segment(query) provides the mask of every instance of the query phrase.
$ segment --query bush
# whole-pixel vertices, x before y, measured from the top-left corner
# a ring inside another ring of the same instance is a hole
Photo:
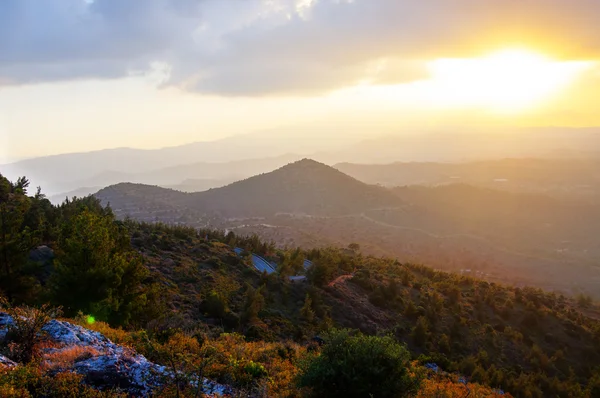
[[[14,324],[10,325],[4,343],[7,347],[7,356],[16,362],[27,363],[40,356],[39,355],[41,346],[45,339],[42,328],[47,322],[56,317],[60,316],[61,310],[53,308],[46,304],[39,308],[35,308],[26,306],[18,307],[10,307],[6,301],[0,301],[0,307],[6,310],[9,315],[13,318]]]
[[[325,344],[321,353],[309,358],[301,364],[302,372],[298,382],[300,387],[307,387],[312,390],[312,396],[320,397],[405,397],[417,391],[420,380],[409,371],[409,354],[406,348],[390,337],[366,336],[360,333],[353,334],[348,330],[333,330],[325,335]]]
[[[57,398],[127,398],[126,394],[115,391],[99,391],[83,383],[83,376],[73,372],[44,373],[41,367],[35,363],[21,366],[9,371],[0,372],[0,397],[5,398],[23,398],[34,397]]]

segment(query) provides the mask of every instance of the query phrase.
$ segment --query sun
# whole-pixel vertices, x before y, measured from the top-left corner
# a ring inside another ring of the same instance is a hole
[[[550,98],[571,83],[585,70],[591,66],[591,62],[577,61],[557,61],[529,50],[511,49],[496,52],[480,58],[444,58],[429,62],[428,67],[431,77],[429,88],[429,96],[432,101],[446,107],[481,107],[503,112],[517,112],[537,105]]]

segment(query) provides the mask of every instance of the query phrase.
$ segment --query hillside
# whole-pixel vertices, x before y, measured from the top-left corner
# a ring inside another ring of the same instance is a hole
[[[396,207],[401,205],[401,201],[385,189],[362,183],[328,166],[309,159],[304,159],[285,166],[272,172],[263,174],[220,188],[191,195],[188,204],[190,208],[203,211],[212,211],[228,217],[242,217],[265,216],[282,213],[338,216],[357,213],[373,208]]]
[[[595,229],[600,220],[600,207],[590,202],[533,193],[519,193],[466,184],[444,184],[433,187],[412,186],[389,189],[362,183],[332,168],[310,160],[303,160],[271,172],[213,190],[190,194],[154,187],[131,184],[120,184],[101,191],[96,195],[105,205],[111,203],[116,215],[122,218],[128,216],[141,221],[159,221],[198,227],[210,226],[246,234],[256,233],[265,239],[272,240],[280,246],[299,246],[306,248],[359,243],[366,253],[396,257],[402,261],[425,262],[439,269],[472,273],[492,281],[521,285],[532,284],[549,290],[596,295],[600,272],[597,261],[600,245]]]
[[[586,365],[600,360],[600,309],[586,302],[532,288],[512,288],[467,277],[435,271],[430,268],[333,248],[306,251],[304,255],[313,260],[315,268],[308,272],[308,284],[292,284],[285,282],[276,274],[269,277],[258,275],[249,262],[235,255],[232,246],[241,246],[258,253],[281,265],[286,252],[274,250],[259,240],[205,230],[197,234],[190,230],[131,223],[133,246],[142,253],[155,278],[168,288],[161,296],[178,317],[165,321],[170,328],[194,329],[199,321],[213,331],[239,331],[253,339],[277,341],[291,337],[301,343],[330,325],[359,329],[368,334],[391,332],[398,340],[406,343],[416,359],[420,354],[422,363],[435,362],[448,371],[466,374],[472,381],[499,387],[518,396],[542,397],[552,393],[561,396],[586,396],[568,381],[568,369],[572,368],[585,389],[590,382],[587,376],[592,369]],[[248,323],[248,284],[260,291],[264,301],[254,321]]]
[[[279,150],[274,150],[271,144],[256,134],[241,135],[213,141],[203,141],[182,145],[157,149],[116,148],[87,152],[62,154],[22,160],[11,164],[1,165],[3,174],[13,179],[26,174],[36,186],[42,186],[51,194],[71,191],[87,186],[105,186],[121,182],[134,182],[165,185],[177,184],[187,178],[221,178],[218,169],[226,170],[228,162],[246,161],[251,165],[258,154],[269,154],[265,160],[259,158],[256,166],[250,166],[251,171],[247,173],[234,165],[229,170],[242,172],[241,177],[248,177],[263,163],[266,170],[286,163],[276,159],[280,157],[295,161],[299,156],[289,155],[294,145],[280,146]],[[178,177],[178,173],[186,173],[181,179],[171,180],[171,177]],[[211,168],[216,169],[216,175],[206,174]]]
[[[40,310],[8,306],[14,322],[23,326],[0,335],[0,360],[9,367],[0,372],[0,381],[22,392],[18,376],[26,372],[28,384],[56,388],[45,368],[32,359],[57,351],[44,340],[32,345],[44,321],[26,323],[38,310],[42,315],[51,312],[49,305],[62,307],[66,317],[100,327],[114,343],[129,345],[155,363],[178,367],[193,380],[198,371],[217,382],[254,395],[304,397],[312,389],[326,388],[332,383],[318,384],[319,369],[337,369],[334,374],[348,387],[376,389],[390,385],[374,382],[383,378],[378,366],[363,366],[370,361],[385,361],[387,376],[403,382],[404,397],[426,396],[437,389],[454,390],[461,374],[468,381],[490,386],[481,396],[498,396],[498,388],[520,397],[558,396],[592,398],[599,384],[596,366],[600,358],[600,309],[589,296],[570,297],[529,287],[515,288],[387,258],[364,255],[356,243],[346,248],[278,249],[274,243],[221,231],[116,220],[112,212],[90,197],[52,206],[42,195],[26,196],[26,180],[15,183],[4,181],[0,186],[5,203],[0,211],[11,210],[10,226],[23,243],[9,252],[5,243],[0,246],[10,261],[1,263],[0,293],[14,304],[42,305]],[[110,345],[110,358],[98,359],[101,352],[71,352],[60,360],[61,367],[85,361],[104,364],[121,360],[112,356],[119,349]],[[256,272],[249,253],[255,253],[276,265],[277,272],[269,275]],[[312,260],[304,282],[291,282],[288,277],[301,268],[304,259]],[[61,388],[82,386],[74,374]],[[327,361],[344,354],[348,368]],[[443,385],[430,385],[438,376],[447,378]],[[113,331],[104,322],[130,331]],[[403,379],[408,368],[416,380]],[[181,383],[170,383],[171,388],[186,389]],[[430,368],[432,378],[419,379]],[[124,362],[137,357],[130,351]],[[352,328],[362,333],[345,331],[338,328]],[[233,248],[242,248],[240,255]]]
[[[126,183],[121,183],[102,189],[93,195],[105,206],[109,205],[118,217],[123,218],[130,217],[140,221],[155,222],[180,223],[198,225],[202,225],[203,216],[184,206],[190,195],[179,191],[149,185]]]
[[[241,233],[255,233],[281,244],[298,245],[308,248],[324,244],[347,245],[353,242],[359,243],[366,253],[395,257],[402,261],[423,262],[440,269],[477,275],[488,280],[519,285],[530,284],[546,289],[574,293],[585,292],[597,297],[600,272],[597,259],[600,252],[600,240],[595,232],[596,226],[600,221],[600,209],[596,205],[562,200],[535,194],[519,194],[465,185],[451,185],[435,187],[404,187],[391,190],[402,199],[404,206],[400,208],[376,209],[345,217],[290,217],[282,215],[236,227],[232,221],[229,228]]]
[[[495,160],[447,163],[423,162],[398,162],[387,164],[363,164],[341,163],[334,165],[337,169],[366,183],[390,186],[421,185],[435,185],[455,183],[462,183],[517,192],[544,193],[563,198],[573,198],[595,200],[600,193],[600,180],[596,172],[600,166],[599,158],[591,156],[587,158],[510,158]]]
[[[218,216],[223,218],[238,217],[245,218],[271,216],[280,213],[310,215],[326,215],[341,216],[358,213],[372,209],[402,206],[402,201],[392,193],[383,188],[364,184],[330,167],[312,160],[305,159],[287,165],[274,171],[256,176],[219,188],[197,193],[187,194],[158,187],[139,184],[118,184],[99,191],[95,196],[105,204],[110,203],[116,214],[122,216],[131,216],[140,215],[146,220],[165,214],[196,213],[213,217]]]

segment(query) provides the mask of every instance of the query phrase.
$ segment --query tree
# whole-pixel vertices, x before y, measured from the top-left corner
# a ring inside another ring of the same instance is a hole
[[[413,319],[418,313],[418,311],[414,304],[412,300],[409,299],[408,303],[404,310],[404,316],[405,316],[410,319]]]
[[[72,217],[69,223],[64,224],[60,235],[55,271],[49,282],[53,299],[56,304],[63,306],[67,315],[71,316],[80,311],[93,315],[98,319],[118,324],[128,324],[133,314],[141,309],[147,303],[142,283],[148,272],[142,263],[140,256],[131,249],[128,235],[122,227],[115,223],[113,215],[101,215],[85,209],[78,215]]]
[[[593,299],[589,295],[581,293],[576,296],[577,303],[580,308],[586,308],[590,307],[593,303]]]
[[[4,291],[10,301],[16,298],[23,299],[27,290],[24,286],[24,274],[20,272],[26,263],[29,251],[36,245],[29,228],[24,225],[26,215],[31,206],[31,201],[27,194],[28,180],[24,177],[19,178],[16,183],[12,183],[0,174],[0,276],[0,290]]]
[[[224,318],[228,310],[226,301],[220,294],[213,289],[204,300],[201,304],[201,310],[207,313],[211,316],[219,318]]]
[[[293,275],[294,273],[293,268],[292,270],[291,260],[290,256],[286,253],[283,257],[283,259],[280,264],[277,268],[277,273],[280,277],[283,280],[287,280],[289,276]]]
[[[314,312],[312,308],[312,301],[308,293],[306,295],[304,304],[300,311],[300,313],[303,319],[310,323],[314,320],[315,313]]]
[[[404,346],[399,344],[391,337],[366,336],[360,333],[353,334],[348,330],[332,330],[324,336],[325,343],[321,353],[309,359],[301,365],[302,371],[299,381],[299,386],[311,388],[312,396],[319,397],[361,397],[406,397],[417,391],[420,380],[409,372],[409,364],[410,354]]]
[[[426,317],[420,316],[417,320],[416,325],[412,328],[411,336],[417,345],[422,346],[428,341],[429,337],[429,325]]]
[[[348,249],[356,253],[356,252],[360,251],[360,245],[357,243],[351,243],[348,245]]]
[[[323,286],[330,282],[334,278],[335,272],[335,265],[328,261],[324,258],[317,258],[313,263],[307,273],[307,277],[310,283],[314,284],[316,286]]]
[[[244,308],[242,316],[242,320],[249,323],[257,320],[260,318],[258,316],[260,311],[264,308],[265,302],[264,297],[262,293],[263,288],[262,285],[259,289],[255,289],[250,285],[248,285],[246,290],[245,297],[245,301]]]

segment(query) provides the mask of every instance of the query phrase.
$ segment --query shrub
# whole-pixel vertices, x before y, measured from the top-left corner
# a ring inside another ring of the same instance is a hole
[[[576,300],[579,307],[582,308],[588,308],[593,305],[593,300],[590,295],[585,294],[581,293],[576,296]]]
[[[358,333],[353,335],[349,330],[333,330],[325,335],[325,344],[321,353],[307,359],[301,364],[302,372],[298,382],[300,387],[309,387],[312,391],[312,395],[318,397],[403,397],[408,396],[417,390],[420,380],[409,371],[409,354],[406,348],[388,336],[384,337],[368,336]]]
[[[0,303],[0,308],[4,307],[8,314],[12,316],[14,323],[8,327],[8,332],[5,338],[5,342],[8,348],[7,356],[13,360],[18,362],[27,363],[40,356],[40,347],[46,339],[42,331],[42,327],[53,318],[60,316],[61,310],[45,304],[38,308],[25,306],[19,307],[10,307],[5,300]]]
[[[25,398],[34,397],[57,398],[126,398],[126,394],[115,391],[100,391],[88,386],[82,382],[83,376],[72,372],[44,373],[37,363],[30,363],[5,372],[0,372],[0,397],[5,398]]]

